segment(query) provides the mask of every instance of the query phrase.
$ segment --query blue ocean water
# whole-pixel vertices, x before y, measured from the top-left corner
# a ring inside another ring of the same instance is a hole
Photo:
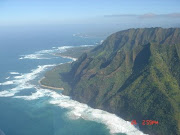
[[[0,105],[0,129],[7,135],[98,135],[121,134],[144,134],[129,123],[125,121],[113,114],[100,110],[91,108],[86,105],[73,100],[70,97],[62,95],[60,91],[55,91],[48,89],[44,89],[39,86],[38,82],[43,76],[46,71],[51,69],[58,64],[73,61],[70,59],[54,56],[53,53],[65,51],[67,47],[71,47],[87,45],[94,45],[99,42],[105,37],[83,37],[73,36],[73,34],[78,32],[76,30],[64,29],[61,28],[57,29],[52,28],[50,29],[44,28],[40,29],[15,28],[11,29],[5,29],[0,32]]]

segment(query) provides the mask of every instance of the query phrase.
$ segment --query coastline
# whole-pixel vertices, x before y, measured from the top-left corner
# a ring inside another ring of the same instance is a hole
[[[59,57],[71,59],[71,60],[76,61],[78,59],[73,57],[72,57],[59,54],[54,54],[55,56],[59,56]],[[64,62],[64,64],[65,64],[65,63]]]
[[[41,84],[41,81],[46,77],[42,77],[44,78],[41,78],[38,82],[40,86],[40,87],[45,88],[56,90],[64,90],[63,86],[62,88],[60,88],[54,87]]]
[[[45,77],[42,77],[38,82],[41,88],[42,87],[42,88],[53,89],[53,90],[62,90],[63,92],[64,88],[62,87],[61,88],[58,88],[58,87],[48,86],[48,85],[45,85],[41,83],[42,80],[45,79]],[[73,61],[76,61],[77,59],[76,57],[70,57],[70,56],[61,55],[60,53],[59,54],[56,53],[56,54],[51,54],[55,56],[62,57],[62,58],[67,58],[73,60],[71,62],[67,62],[67,63],[72,63]],[[58,67],[59,65],[56,65],[55,67]],[[63,64],[66,64],[66,63],[63,63]],[[62,65],[62,64],[61,64]]]
[[[96,46],[78,46],[80,47],[73,48],[69,48],[65,50],[65,52],[56,53],[52,54],[52,55],[64,58],[70,59],[72,61],[66,63],[70,63],[71,63],[77,60],[78,58],[79,57],[84,53],[88,52],[94,48]],[[49,77],[46,78],[45,76],[41,78],[38,82],[40,86],[40,87],[49,89],[58,90],[65,90],[63,89],[67,87],[62,84],[63,87],[59,86],[61,87],[58,87],[54,86],[56,87],[51,86],[44,84],[41,83],[43,79],[47,78],[46,79]],[[64,72],[64,69],[65,71],[67,67],[64,67],[66,68],[59,70],[61,71],[57,71],[59,72],[57,73]],[[65,63],[63,63],[62,64],[55,66],[54,69],[58,68],[58,66],[67,64]],[[57,77],[53,79],[58,79]],[[50,72],[53,71],[52,69]]]

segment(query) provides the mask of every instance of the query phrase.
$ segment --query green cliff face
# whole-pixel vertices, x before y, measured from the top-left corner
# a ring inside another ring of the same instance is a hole
[[[86,103],[95,108],[99,108],[114,113],[123,118],[130,121],[136,119],[140,127],[145,133],[161,135],[173,135],[180,134],[180,29],[176,28],[165,29],[159,28],[147,28],[143,29],[131,29],[115,33],[110,36],[99,46],[94,49],[89,53],[84,53],[76,62],[72,63],[70,72],[61,74],[64,80],[72,87],[63,93],[69,95],[74,99],[84,103]],[[159,121],[159,125],[142,125],[142,120],[154,120]]]

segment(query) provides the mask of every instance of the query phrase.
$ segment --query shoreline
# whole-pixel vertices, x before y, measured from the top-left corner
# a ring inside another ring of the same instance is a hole
[[[59,57],[71,59],[71,60],[75,61],[79,58],[76,58],[72,57],[59,54],[53,54],[54,56],[58,56]]]
[[[62,91],[65,89],[63,87],[59,88],[46,85],[42,84],[41,81],[46,77],[42,77],[38,82],[40,86],[40,87],[45,88],[56,90],[60,90]],[[77,60],[77,58],[72,57],[59,54],[54,54],[52,55],[64,58],[67,58],[72,60],[70,63]],[[58,66],[57,64],[55,67]],[[67,63],[69,63],[68,61]],[[63,64],[65,64],[64,62]]]
[[[46,77],[42,77],[44,78],[41,78],[38,82],[40,86],[40,87],[45,88],[56,90],[64,90],[63,86],[62,88],[60,88],[54,87],[41,84],[41,80],[42,80]]]

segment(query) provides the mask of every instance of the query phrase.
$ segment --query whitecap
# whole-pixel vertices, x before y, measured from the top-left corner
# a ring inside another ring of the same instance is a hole
[[[39,54],[46,54],[54,52],[54,51],[58,49],[52,49],[50,50],[43,50],[36,52]]]
[[[32,69],[30,73],[26,73],[21,75],[22,76],[16,76],[15,75],[14,80],[8,81],[0,84],[3,85],[8,85],[13,84],[16,86],[14,87],[13,88],[2,91],[0,91],[0,97],[2,97],[7,96],[5,97],[11,96],[17,93],[22,90],[26,89],[30,89],[35,87],[35,85],[33,85],[29,82],[35,79],[38,75],[41,72],[45,70],[50,67],[55,66],[54,64],[52,65],[47,65],[39,66],[35,69],[33,71]]]
[[[16,72],[10,72],[10,74],[14,75],[18,75],[20,73]]]
[[[7,81],[10,77],[11,76],[5,78]]]
[[[5,81],[7,82],[0,83],[0,85],[11,85],[15,82],[11,81]]]
[[[39,60],[44,59],[51,59],[49,58],[43,57],[42,58],[43,54],[30,54],[28,55],[20,55],[22,56],[18,59],[22,59],[20,60],[25,59],[35,59]]]
[[[60,52],[60,53],[65,51],[70,48],[74,48],[74,46],[60,46],[62,47],[58,47],[58,49]]]
[[[38,91],[37,92],[29,96],[14,96],[14,98],[20,98],[26,100],[32,100],[39,99],[39,98],[44,96],[44,94],[42,92]]]
[[[101,44],[105,41],[103,40],[101,40],[100,43]]]
[[[74,46],[62,46],[60,47],[52,47],[52,49],[49,49],[38,51],[32,54],[25,55],[21,55],[19,59],[21,60],[26,59],[37,60],[48,59],[52,59],[48,57],[45,56],[47,55],[51,55],[55,53],[60,52],[66,51],[67,48],[71,48]],[[52,57],[55,58],[57,57]]]
[[[9,92],[11,91],[3,90],[5,91],[0,91],[0,97],[9,97],[14,96],[15,93],[13,92]]]
[[[90,47],[95,46],[97,45],[80,45],[80,47]],[[77,47],[79,47],[78,45]]]
[[[74,58],[69,56],[60,56],[63,58],[67,58],[73,60],[71,61],[76,61],[77,59],[78,58]]]

